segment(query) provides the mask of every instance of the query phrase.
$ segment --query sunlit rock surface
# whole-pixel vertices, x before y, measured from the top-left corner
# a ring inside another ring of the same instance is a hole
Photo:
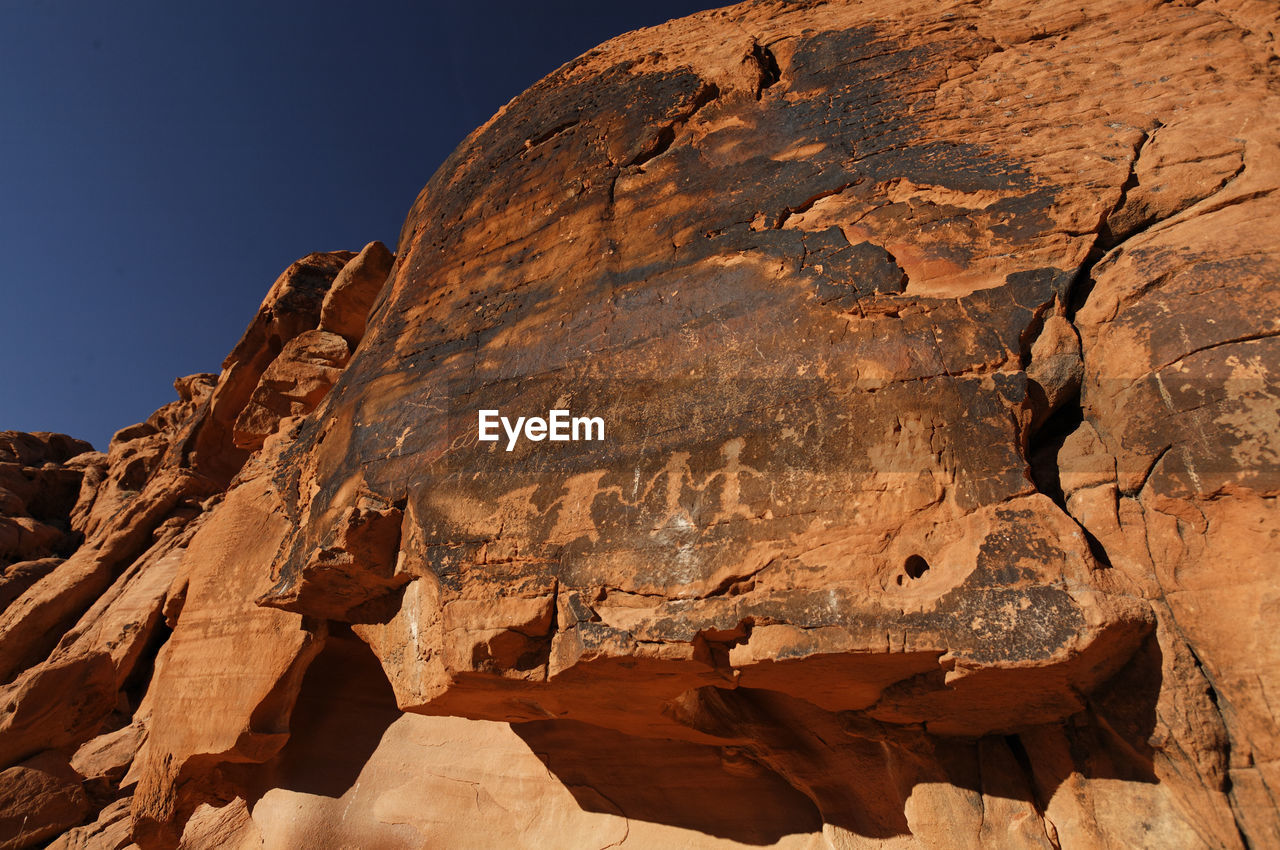
[[[1280,847],[1276,723],[1280,458],[1280,300],[1276,8],[1264,2],[1042,4],[1013,0],[962,4],[746,3],[620,37],[553,72],[466,139],[418,197],[393,255],[383,246],[305,257],[280,276],[220,374],[180,379],[178,401],[117,435],[104,455],[47,434],[0,441],[5,573],[0,588],[0,823],[38,823],[3,846],[113,847],[1033,847]],[[478,440],[479,410],[526,418],[562,408],[606,423],[602,441]]]

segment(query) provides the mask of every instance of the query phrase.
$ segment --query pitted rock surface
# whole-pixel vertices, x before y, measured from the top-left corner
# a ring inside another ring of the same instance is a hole
[[[308,255],[280,276],[219,374],[179,379],[179,398],[96,453],[55,434],[0,438],[0,798],[5,822],[39,824],[4,846],[111,847],[365,847],[1232,848],[1280,846],[1279,693],[1280,405],[1280,227],[1276,7],[1260,0],[1171,3],[1101,0],[1080,7],[1009,0],[925,4],[750,2],[618,37],[549,74],[475,131],[438,170],[411,208],[397,247]],[[513,419],[564,409],[605,422],[600,441],[479,440],[478,414],[491,408]]]

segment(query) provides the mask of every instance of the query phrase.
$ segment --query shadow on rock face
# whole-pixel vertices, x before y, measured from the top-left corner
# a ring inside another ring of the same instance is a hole
[[[290,723],[290,740],[278,757],[262,769],[268,776],[263,788],[279,787],[293,791],[339,799],[353,786],[389,725],[400,716],[392,691],[372,650],[348,631],[334,626],[322,652],[308,668]]]
[[[515,725],[514,730],[567,788],[582,809],[672,825],[751,845],[772,845],[787,834],[819,831],[823,820],[813,802],[771,769],[739,749],[665,739],[647,739],[577,721],[537,721]]]
[[[966,738],[931,735],[926,726],[896,726],[874,721],[861,712],[833,712],[769,689],[707,687],[685,693],[670,706],[670,715],[690,727],[690,740],[654,739],[573,720],[550,720],[514,724],[512,728],[569,791],[583,810],[666,824],[752,845],[771,845],[787,835],[821,830],[824,823],[873,840],[914,835],[925,840],[919,818],[950,820],[953,829],[965,831],[968,816],[979,831],[995,812],[1026,813],[1038,824],[1059,786],[1073,779],[1109,779],[1143,783],[1157,783],[1149,740],[1157,724],[1156,703],[1161,681],[1161,651],[1152,636],[1125,669],[1093,694],[1085,710],[1061,723],[1030,727],[1013,734]],[[940,797],[936,788],[953,789]]]

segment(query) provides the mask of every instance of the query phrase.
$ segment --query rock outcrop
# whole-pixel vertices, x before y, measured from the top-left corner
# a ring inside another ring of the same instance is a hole
[[[5,528],[22,528],[4,548],[0,585],[0,727],[0,835],[5,847],[29,847],[76,826],[59,841],[76,846],[122,846],[114,839],[130,835],[126,774],[149,734],[147,701],[157,653],[179,621],[189,582],[185,559],[190,541],[210,517],[250,450],[315,407],[351,355],[349,342],[340,335],[318,329],[323,303],[335,280],[357,255],[342,252],[304,257],[281,275],[219,375],[193,375],[174,382],[179,399],[114,436],[106,454],[62,434],[0,434]],[[81,825],[97,816],[100,828]],[[358,324],[339,309],[349,328]],[[376,242],[366,252],[387,252]]]
[[[616,38],[547,76],[465,140],[413,204],[394,256],[381,245],[301,259],[279,278],[220,373],[179,380],[179,400],[115,437],[105,455],[50,435],[6,435],[11,473],[0,507],[19,526],[0,587],[0,823],[23,824],[5,847],[202,847],[1210,847],[1280,847],[1280,741],[1270,695],[1280,688],[1279,546],[1280,131],[1275,6],[1247,0],[1178,4],[1099,0],[1082,7],[989,0],[969,4],[747,3]],[[480,410],[527,418],[562,409],[603,422],[603,440],[480,439]]]
[[[76,550],[79,540],[70,520],[76,506],[84,471],[96,460],[90,444],[61,434],[43,433],[30,434],[6,431],[0,433],[0,567],[4,568],[0,581],[0,610],[60,562],[57,558]]]

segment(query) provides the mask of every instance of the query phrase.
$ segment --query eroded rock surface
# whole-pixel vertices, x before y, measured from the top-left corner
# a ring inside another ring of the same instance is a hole
[[[57,550],[30,549],[0,622],[0,751],[32,813],[67,786],[83,790],[55,847],[241,847],[1215,847],[1280,847],[1276,724],[1280,459],[1280,328],[1276,8],[1263,2],[1037,4],[997,0],[957,4],[747,3],[616,38],[546,77],[471,135],[433,177],[408,215],[395,259],[383,246],[305,257],[279,278],[220,374],[179,380],[179,401],[116,436],[106,453],[55,459],[79,481]],[[479,441],[478,410],[533,417],[558,408],[605,421],[599,442]],[[56,789],[30,793],[33,758],[56,766]],[[12,517],[32,502],[19,492],[0,506]]]
[[[196,620],[203,587],[227,585],[226,570],[198,568],[188,558],[191,543],[208,524],[205,539],[232,523],[231,537],[208,548],[236,560],[253,531],[236,523],[235,501],[251,490],[227,485],[252,454],[244,445],[260,447],[316,406],[350,357],[352,341],[316,328],[329,286],[355,255],[342,252],[310,255],[289,267],[273,287],[220,375],[193,375],[174,381],[179,398],[144,421],[117,432],[105,454],[63,435],[0,433],[3,522],[48,531],[19,537],[2,552],[0,585],[0,818],[3,847],[31,847],[63,832],[55,846],[116,848],[132,842],[131,793],[137,781],[130,771],[152,736],[173,747],[171,733],[184,727],[208,728],[199,705],[175,722],[160,721],[150,703],[157,656],[177,653]],[[241,636],[241,645],[223,661],[260,654],[251,618],[238,618],[223,605],[223,630]],[[244,684],[244,676],[228,665],[219,673],[205,668],[212,687],[226,694],[228,681]],[[300,618],[252,607],[269,621]],[[264,752],[284,741],[280,734],[264,736]],[[181,618],[183,635],[170,640]],[[305,667],[290,655],[285,666]]]
[[[55,557],[67,555],[77,547],[79,540],[71,521],[85,469],[93,463],[92,445],[61,434],[46,433],[30,434],[3,430],[0,434],[0,570],[0,610],[56,565]]]

